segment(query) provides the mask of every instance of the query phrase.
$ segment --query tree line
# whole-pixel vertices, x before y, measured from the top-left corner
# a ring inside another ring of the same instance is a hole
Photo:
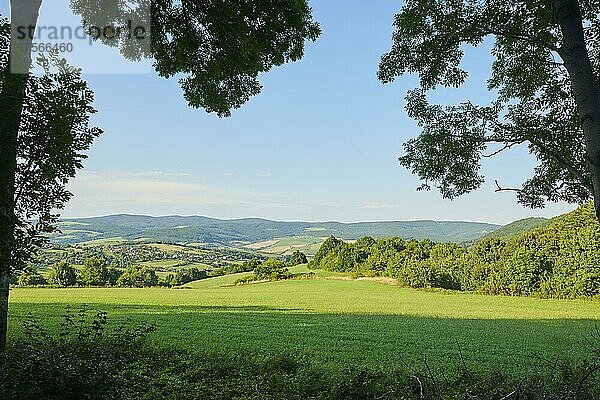
[[[52,266],[50,272],[47,277],[42,276],[34,266],[28,265],[16,278],[14,282],[20,286],[36,286],[51,285],[61,287],[83,286],[104,287],[144,287],[163,286],[168,287],[179,286],[193,281],[208,278],[207,272],[195,267],[178,269],[178,271],[159,278],[154,268],[142,265],[131,265],[124,269],[119,269],[112,267],[103,258],[88,258],[80,269],[66,262],[58,262]]]
[[[595,219],[595,211],[592,203],[588,203],[547,226],[528,231],[507,239],[485,238],[470,246],[453,243],[435,243],[427,239],[420,241],[397,238],[375,239],[366,236],[351,244],[333,237],[327,239],[309,264],[310,268],[351,273],[355,276],[380,277],[392,277],[402,285],[417,288],[440,288],[467,291],[476,291],[488,294],[520,296],[535,296],[547,298],[562,298],[597,297],[600,293],[600,225]]]

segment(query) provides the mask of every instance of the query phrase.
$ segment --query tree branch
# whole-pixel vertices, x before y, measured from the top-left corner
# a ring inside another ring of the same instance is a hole
[[[571,173],[571,175],[579,181],[582,186],[586,188],[589,192],[593,194],[593,187],[591,182],[585,178],[581,172],[577,170],[574,166],[569,163],[561,156],[549,150],[549,148],[543,144],[535,140],[529,139],[530,142],[541,149],[545,153],[556,161],[560,165]]]
[[[509,149],[515,145],[520,143],[517,142],[506,142],[503,147],[489,154],[482,154],[482,157],[486,158],[490,158],[499,154],[505,150]]]
[[[511,39],[521,40],[544,47],[559,54],[561,53],[561,49],[555,45],[541,39],[534,35],[524,33],[520,33],[506,32],[490,28],[486,30],[488,34],[505,37]]]
[[[508,191],[518,192],[523,192],[523,190],[522,189],[514,188],[502,188],[499,184],[497,180],[494,180],[495,183],[497,188],[495,191],[495,192]]]

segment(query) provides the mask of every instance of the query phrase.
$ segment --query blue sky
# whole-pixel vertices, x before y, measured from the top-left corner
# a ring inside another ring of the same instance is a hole
[[[324,0],[312,2],[315,18],[321,23],[323,34],[316,44],[308,44],[304,60],[275,69],[262,77],[263,92],[226,120],[186,106],[176,79],[166,80],[158,77],[145,66],[132,66],[108,49],[101,50],[101,57],[95,61],[111,68],[94,70],[85,77],[96,93],[96,108],[100,111],[94,121],[106,131],[94,144],[83,169],[69,186],[74,195],[63,216],[88,216],[114,213],[207,215],[220,218],[257,217],[285,220],[333,220],[346,221],[423,219],[484,221],[504,223],[530,215],[552,216],[574,208],[565,204],[550,204],[544,210],[530,210],[517,205],[513,193],[494,193],[493,179],[497,179],[505,186],[515,186],[527,179],[536,163],[522,148],[485,163],[483,172],[488,180],[480,190],[452,201],[443,200],[437,191],[415,192],[419,179],[398,165],[397,158],[402,152],[402,143],[419,133],[417,127],[404,113],[404,94],[417,83],[414,77],[405,77],[392,84],[383,85],[377,81],[376,74],[379,58],[390,47],[393,17],[402,4],[397,1]],[[464,64],[471,73],[468,84],[458,90],[441,90],[431,95],[432,100],[451,103],[468,99],[484,103],[490,98],[484,89],[490,66],[490,57],[484,48],[469,51]],[[49,25],[61,19],[72,22],[57,5],[57,0],[46,0],[42,13]]]

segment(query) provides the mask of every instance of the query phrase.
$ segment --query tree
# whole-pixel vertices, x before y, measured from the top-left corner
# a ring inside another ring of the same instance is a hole
[[[407,0],[394,22],[393,47],[382,57],[378,77],[385,84],[406,73],[416,73],[420,80],[420,88],[408,92],[406,110],[422,129],[421,135],[404,144],[406,154],[399,158],[401,164],[416,173],[424,182],[420,189],[430,189],[431,182],[439,189],[443,197],[450,199],[479,188],[485,178],[479,174],[482,158],[496,155],[517,145],[527,144],[530,151],[540,162],[530,179],[519,188],[503,188],[496,182],[497,190],[515,190],[519,202],[530,207],[542,207],[546,201],[582,202],[594,198],[596,215],[600,221],[600,88],[599,84],[600,60],[600,2],[569,0],[484,1],[480,0]],[[464,55],[463,46],[479,46],[490,36],[494,41],[490,53],[494,58],[488,89],[498,95],[489,105],[477,105],[470,102],[450,106],[429,104],[426,93],[437,87],[460,87],[469,75],[460,65]]]
[[[23,269],[17,280],[17,284],[20,286],[32,286],[45,285],[47,282],[45,278],[38,272],[36,268],[28,266]]]
[[[137,265],[133,265],[126,268],[125,272],[121,275],[117,281],[117,285],[123,287],[136,287],[138,288],[156,286],[158,283],[158,278],[154,269],[149,267]]]
[[[90,258],[85,261],[83,266],[80,271],[80,280],[83,285],[90,286],[106,286],[109,279],[109,270],[104,260],[100,258]]]
[[[303,264],[307,264],[308,262],[307,258],[305,254],[298,250],[296,250],[290,257],[289,261],[288,262],[288,266],[292,267],[298,265]]]
[[[284,262],[280,261],[273,258],[269,258],[259,266],[256,267],[254,271],[254,276],[259,280],[267,279],[272,280],[277,280],[283,278],[287,274],[288,270],[284,268]]]
[[[309,264],[309,268],[317,268],[321,265],[321,261],[331,252],[335,250],[339,247],[344,243],[342,240],[338,239],[333,236],[330,236],[324,241],[315,255]]]
[[[77,285],[77,270],[67,262],[57,262],[52,268],[48,277],[49,283],[55,285],[64,287],[73,286]]]
[[[9,73],[9,30],[7,21],[0,17],[0,194],[0,353],[5,347],[9,285],[12,272],[22,268],[45,238],[43,234],[51,231],[57,218],[53,211],[62,208],[72,195],[64,187],[80,167],[85,157],[84,153],[102,130],[90,126],[90,116],[96,112],[92,106],[94,95],[81,78],[81,71],[71,67],[55,53],[38,57],[37,62],[46,74],[39,76],[22,76]],[[13,118],[18,112],[18,119]]]
[[[87,127],[93,96],[75,69],[63,75],[67,66],[60,62],[58,75],[38,79],[29,73],[32,62],[32,37],[28,35],[18,41],[10,42],[10,31],[22,26],[31,32],[36,28],[42,0],[11,0],[11,21],[0,19],[0,322],[0,352],[5,350],[9,287],[12,272],[18,264],[23,263],[44,238],[41,234],[52,230],[57,217],[50,210],[62,209],[70,194],[64,186],[81,166],[82,154],[101,130]],[[188,105],[226,116],[260,92],[259,74],[290,61],[302,58],[305,40],[316,40],[320,33],[319,25],[314,22],[306,0],[180,1],[171,0],[103,1],[100,8],[99,2],[87,0],[73,0],[70,5],[82,18],[89,29],[95,23],[99,26],[126,26],[126,20],[143,15],[142,8],[151,6],[148,25],[153,27],[149,49],[118,37],[98,37],[102,43],[119,48],[127,59],[152,58],[158,75],[165,77],[178,76]],[[37,148],[27,151],[26,140],[39,144]],[[50,164],[39,163],[48,159]]]

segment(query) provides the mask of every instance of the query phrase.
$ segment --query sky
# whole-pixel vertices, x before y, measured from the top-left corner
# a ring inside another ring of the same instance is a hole
[[[68,186],[74,195],[61,215],[68,218],[122,213],[156,215],[202,215],[220,218],[258,217],[280,220],[326,221],[416,220],[421,219],[483,221],[503,224],[529,216],[554,216],[573,209],[574,205],[550,203],[544,210],[530,210],[517,204],[514,193],[493,191],[495,178],[505,187],[517,186],[528,178],[536,164],[525,148],[518,148],[497,158],[485,160],[482,172],[487,181],[479,190],[451,201],[442,199],[438,191],[416,192],[420,180],[398,164],[404,142],[419,134],[419,129],[404,111],[406,91],[417,86],[416,76],[406,76],[384,86],[376,78],[379,59],[390,48],[393,18],[402,6],[400,1],[323,0],[312,2],[314,17],[321,25],[323,33],[317,42],[307,44],[304,59],[279,67],[261,76],[262,92],[227,119],[188,107],[176,80],[157,77],[149,63],[133,64],[122,59],[113,49],[95,47],[72,57],[74,65],[83,65],[86,79],[96,95],[95,106],[99,111],[92,121],[105,132],[91,147],[84,167]],[[489,77],[491,58],[485,45],[477,49],[468,49],[464,64],[471,77],[461,89],[442,89],[431,94],[430,100],[448,104],[468,100],[484,104],[491,98],[485,89],[485,80]],[[78,18],[69,14],[67,0],[45,0],[39,24],[77,24]],[[6,14],[8,0],[0,0],[2,14]]]

